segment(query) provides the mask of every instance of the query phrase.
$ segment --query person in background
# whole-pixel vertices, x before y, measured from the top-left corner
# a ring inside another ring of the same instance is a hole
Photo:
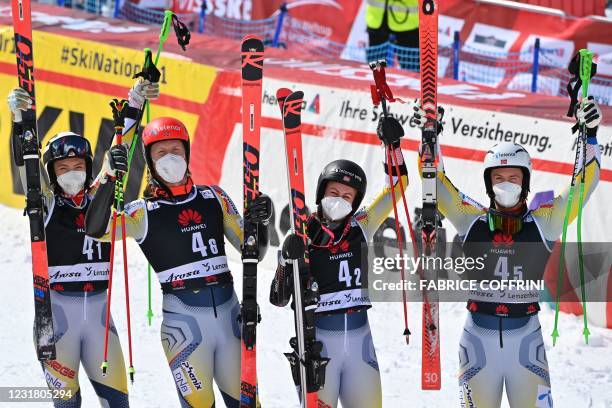
[[[367,54],[368,61],[372,61],[385,58],[387,54],[386,50],[382,53],[375,47],[389,41],[393,35],[395,44],[401,47],[414,48],[419,48],[419,27],[418,0],[367,0],[366,11],[366,21],[369,43]],[[397,54],[401,68],[418,71],[419,62],[418,49],[414,52],[404,51]]]

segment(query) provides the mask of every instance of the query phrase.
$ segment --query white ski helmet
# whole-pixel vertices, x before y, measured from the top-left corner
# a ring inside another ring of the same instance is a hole
[[[484,162],[484,178],[487,194],[493,201],[495,196],[492,188],[491,171],[496,168],[513,167],[519,167],[523,172],[523,177],[521,197],[522,200],[526,199],[529,190],[531,173],[532,167],[530,155],[521,145],[511,142],[503,142],[492,147],[486,154]]]

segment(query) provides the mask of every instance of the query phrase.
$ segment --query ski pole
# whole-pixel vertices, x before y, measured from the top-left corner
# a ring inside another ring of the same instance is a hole
[[[583,334],[587,343],[589,334],[586,305],[586,293],[584,281],[584,270],[582,244],[581,236],[582,212],[584,193],[584,181],[586,169],[586,136],[585,123],[579,123],[579,133],[576,145],[576,152],[568,199],[565,210],[561,242],[556,299],[554,325],[552,335],[554,347],[559,336],[558,325],[558,319],[560,308],[560,298],[565,265],[565,254],[567,233],[574,196],[577,173],[582,172],[581,179],[581,185],[579,191],[577,229],[580,278],[581,286],[581,293],[583,308],[583,317],[584,325]],[[592,60],[593,53],[585,49],[581,49],[577,55],[578,61],[577,73],[572,71],[572,66],[570,63],[570,72],[575,74],[575,80],[578,80],[582,86],[582,104],[586,102],[590,80],[594,72]],[[582,149],[582,169],[578,169]],[[570,106],[568,116],[570,116],[573,110]],[[573,98],[571,106],[575,107]],[[571,91],[570,84],[567,91]]]
[[[121,175],[121,180],[118,180],[116,188],[118,192],[116,210],[118,211],[121,222],[121,235],[123,254],[124,278],[126,305],[127,326],[128,332],[129,366],[128,372],[132,383],[134,382],[134,377],[135,371],[133,365],[132,340],[131,335],[131,318],[130,305],[129,280],[127,258],[127,247],[125,219],[125,215],[123,206],[124,202],[124,187],[127,180],[125,173]],[[118,101],[115,99],[109,104],[113,110],[113,115],[115,119],[116,143],[121,145],[122,141],[122,135],[124,127],[125,112],[124,110],[127,106],[127,100]]]
[[[154,63],[157,64],[163,48],[163,46],[169,35],[170,23],[172,18],[173,12],[167,9],[164,14],[164,18],[159,36],[159,43]],[[148,306],[146,314],[148,325],[151,326],[153,314],[152,307],[151,285],[152,275],[151,266],[148,262],[147,267],[147,276]],[[146,114],[146,120],[148,124],[150,121],[150,104],[148,100],[145,100]]]
[[[413,255],[416,259],[419,257],[418,253],[416,237],[415,235],[413,226],[410,217],[402,179],[398,176],[398,181],[402,192],[402,196],[403,206],[405,211],[410,235],[413,247]],[[431,308],[427,308],[426,311],[428,320],[432,321],[433,317],[432,316]],[[400,174],[399,164],[398,164],[397,160],[394,163],[396,174]],[[402,148],[391,148],[391,155],[396,158],[397,158],[396,150]],[[417,267],[420,279],[424,279],[423,271],[422,271],[421,267]],[[428,302],[427,294],[424,292],[424,301]]]
[[[587,147],[586,134],[586,124],[584,121],[580,127],[579,137],[581,141],[582,149],[582,158],[581,179],[580,183],[578,207],[577,228],[577,234],[579,261],[579,268],[581,289],[581,293],[583,309],[583,335],[587,344],[589,339],[590,332],[588,328],[587,307],[587,298],[585,285],[584,268],[584,258],[582,242],[582,220],[585,182],[586,174],[586,151]],[[582,81],[582,107],[586,105],[588,94],[588,90],[591,77],[591,72],[593,56],[593,52],[581,48],[580,53],[580,77]]]
[[[157,66],[164,45],[169,35],[171,25],[173,26],[176,34],[178,44],[185,50],[185,46],[189,43],[190,35],[188,28],[176,17],[172,11],[166,10],[164,13],[164,18],[159,36],[159,42],[154,62],[152,64],[150,58],[151,50],[145,47],[145,62],[146,66],[143,66],[143,74],[148,68],[151,72],[153,67]],[[147,287],[148,293],[148,308],[146,314],[149,327],[153,318],[151,289],[152,271],[151,264],[147,265],[147,275],[148,283]],[[145,100],[144,109],[146,109],[146,117],[147,123],[150,122],[150,104],[148,100]],[[130,163],[134,151],[133,147],[137,146],[133,142],[132,144],[128,161]],[[155,67],[158,75],[155,82],[159,80],[159,73]],[[139,134],[135,132],[135,138]],[[142,119],[142,112],[140,116]]]
[[[115,199],[113,210],[111,229],[111,240],[109,274],[109,284],[107,296],[105,327],[104,354],[104,359],[101,368],[104,377],[109,366],[108,361],[108,340],[110,325],[110,315],[112,295],[112,281],[114,269],[114,260],[117,217],[121,217],[124,274],[125,282],[126,306],[128,333],[129,359],[130,363],[129,372],[131,381],[133,382],[134,370],[132,360],[131,323],[130,315],[128,275],[125,221],[123,210],[124,186],[126,179],[126,173],[121,173],[117,172],[116,176],[115,195]],[[119,146],[122,142],[122,135],[124,126],[125,114],[125,110],[128,101],[113,99],[110,104],[113,112],[114,124],[116,142]]]
[[[390,197],[393,207],[398,250],[400,259],[403,260],[403,244],[398,212],[395,197],[395,186],[393,180],[391,159],[391,147],[386,148],[386,153],[390,190]],[[402,284],[402,297],[404,320],[405,329],[403,334],[405,338],[408,345],[410,333],[408,325],[407,295],[404,286],[405,279],[404,264],[403,262],[400,266],[400,277]]]
[[[373,73],[375,85],[371,85],[371,92],[373,103],[377,106],[380,102],[382,109],[384,118],[388,118],[388,112],[386,104],[387,99],[391,102],[398,101],[404,103],[401,99],[394,98],[391,91],[386,82],[386,77],[384,68],[386,65],[386,61],[381,60],[369,63]],[[392,202],[396,227],[397,242],[400,259],[403,259],[403,245],[400,225],[396,201],[395,184],[393,181],[393,164],[395,162],[399,171],[399,167],[396,162],[395,151],[391,146],[385,147],[386,152],[388,172],[390,188],[390,197]],[[408,345],[410,333],[408,321],[408,310],[406,289],[403,284],[405,279],[404,263],[400,267],[400,277],[402,284],[402,297],[404,320],[404,330],[403,334]],[[412,238],[413,232],[402,185],[401,192],[406,210],[406,214],[410,228]],[[398,176],[402,184],[401,177],[398,172]],[[393,159],[391,152],[393,152]]]
[[[165,10],[164,17],[159,36],[159,42],[156,54],[154,61],[154,64],[157,65],[164,45],[169,35],[171,22],[172,22],[173,12],[169,10]],[[146,117],[147,123],[150,122],[150,104],[148,100],[145,100]]]

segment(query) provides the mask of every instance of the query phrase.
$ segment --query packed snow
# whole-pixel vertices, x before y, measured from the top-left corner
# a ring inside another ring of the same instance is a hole
[[[420,336],[421,304],[409,304],[409,317],[413,334],[411,344],[407,346],[402,335],[403,321],[401,305],[397,303],[378,303],[368,312],[381,372],[383,392],[383,407],[446,408],[459,406],[456,376],[458,369],[457,347],[466,313],[464,304],[441,304],[441,318],[442,391],[420,391]],[[0,217],[4,237],[0,246],[0,263],[5,281],[0,289],[1,308],[0,313],[0,345],[3,351],[0,366],[0,387],[45,386],[42,371],[36,359],[31,335],[33,316],[31,264],[27,218],[22,216],[22,211],[0,205]],[[590,345],[584,345],[581,335],[583,322],[580,317],[562,315],[560,319],[561,338],[553,349],[550,336],[554,314],[545,306],[540,314],[550,367],[555,406],[563,408],[612,408],[612,331],[593,327]],[[135,384],[129,387],[131,407],[179,407],[173,380],[165,359],[159,337],[162,293],[154,282],[153,299],[154,319],[151,326],[147,325],[145,314],[147,309],[146,262],[135,242],[130,240],[128,247],[134,348]],[[260,398],[264,408],[282,408],[297,407],[298,403],[288,364],[282,353],[289,350],[288,340],[293,334],[291,309],[273,307],[267,299],[275,265],[272,247],[260,269],[259,301],[263,319],[258,328],[258,367]],[[124,354],[127,359],[127,342],[123,279],[116,279],[113,292],[112,313],[122,339]],[[81,369],[83,407],[99,406],[92,388]],[[238,254],[232,250],[229,258],[236,280],[236,289],[240,294],[240,266]],[[21,403],[20,407],[50,405],[41,403]],[[217,406],[224,406],[218,395]],[[122,270],[119,266],[116,273],[121,274]]]

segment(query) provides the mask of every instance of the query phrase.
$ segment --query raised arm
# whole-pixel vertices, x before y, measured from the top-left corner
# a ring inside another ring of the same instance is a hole
[[[589,97],[587,103],[577,111],[577,121],[585,123],[587,140],[586,149],[586,163],[582,158],[582,151],[574,175],[576,183],[580,183],[582,170],[585,169],[584,194],[583,206],[586,204],[599,182],[601,166],[601,152],[597,140],[597,130],[602,118],[602,113],[593,97]],[[554,241],[559,238],[562,231],[571,188],[571,183],[550,203],[544,204],[532,213],[538,219],[542,232],[547,240]],[[576,192],[571,204],[568,223],[572,223],[577,216],[579,208],[579,201]]]
[[[92,237],[104,241],[110,241],[112,235],[110,230],[111,220],[111,213],[115,197],[116,175],[127,172],[127,145],[114,145],[107,153],[99,176],[96,181],[96,190],[86,214],[86,234]],[[125,206],[126,234],[138,240],[144,239],[146,232],[146,210],[144,200],[138,200]],[[121,237],[121,227],[118,222],[116,233],[116,237]]]
[[[23,190],[27,190],[25,169],[22,158],[23,154],[21,150],[21,142],[24,130],[22,124],[22,112],[32,108],[32,101],[27,92],[20,88],[15,88],[9,94],[7,98],[8,106],[12,114],[12,120],[11,149],[13,156],[14,163],[18,168],[20,180]],[[41,161],[40,168],[40,174],[41,190],[44,197],[45,207],[48,207],[53,199],[53,193],[47,172]]]
[[[384,169],[386,185],[368,206],[359,210],[356,214],[355,218],[364,231],[368,240],[372,238],[380,226],[389,215],[393,208],[393,204],[391,191],[392,191],[389,176],[389,169],[386,155],[385,154]],[[394,150],[395,157],[392,157],[392,170],[391,177],[393,184],[393,190],[395,193],[394,201],[398,202],[408,186],[408,179],[407,170],[402,153],[399,147]],[[396,162],[399,169],[399,174],[395,166]]]
[[[474,220],[485,212],[486,208],[482,205],[461,192],[457,189],[446,175],[444,169],[442,152],[438,141],[437,148],[437,155],[438,159],[437,172],[437,200],[438,210],[455,228],[459,236],[462,237],[467,233]],[[416,124],[418,128],[423,128],[425,124],[425,113],[420,104],[419,100],[415,100],[413,116],[411,120]],[[443,130],[442,121],[444,113],[444,109],[438,106],[438,140]]]

